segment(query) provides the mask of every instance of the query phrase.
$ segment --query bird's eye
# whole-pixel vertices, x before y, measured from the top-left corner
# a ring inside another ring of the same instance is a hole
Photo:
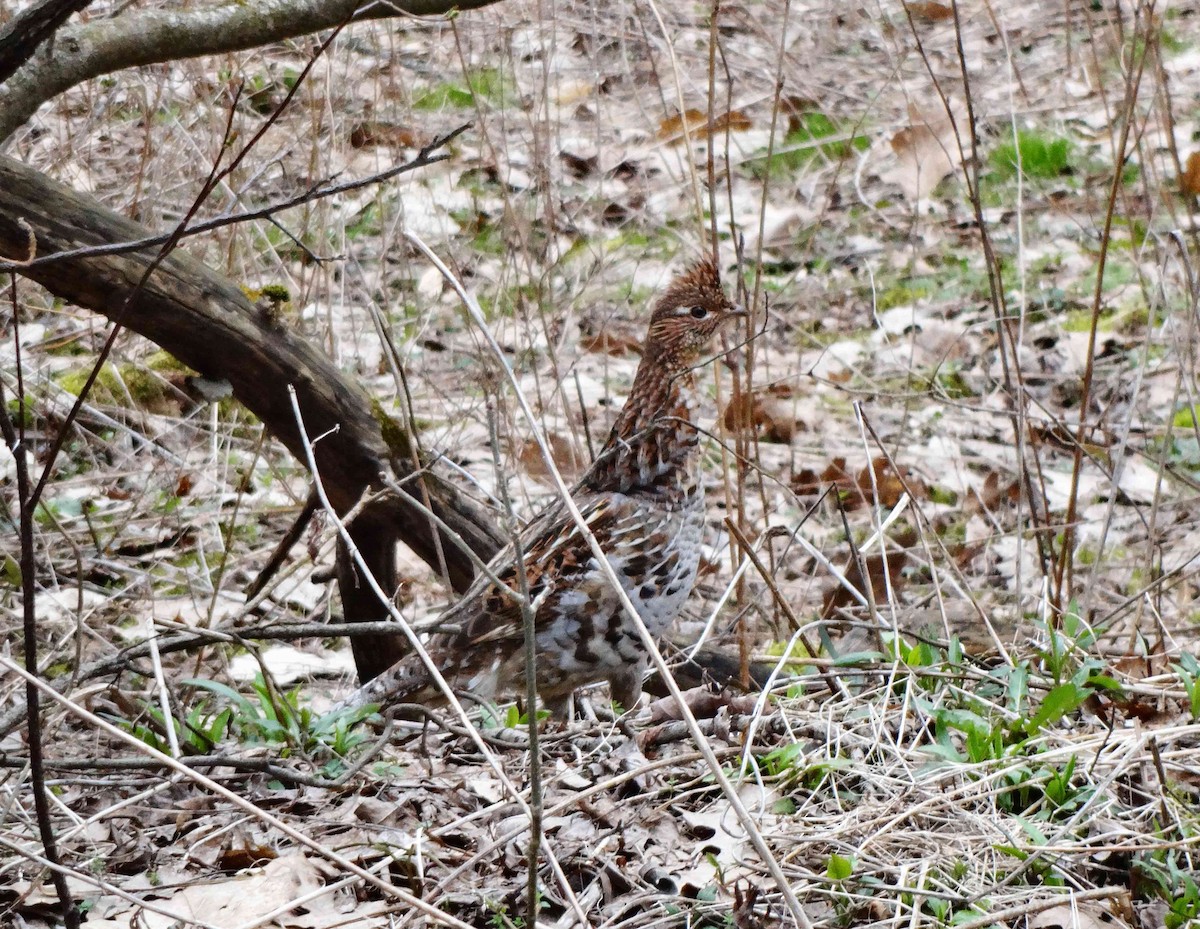
[[[690,314],[693,318],[698,320],[703,319],[708,315],[708,311],[704,306],[697,305],[690,308]]]

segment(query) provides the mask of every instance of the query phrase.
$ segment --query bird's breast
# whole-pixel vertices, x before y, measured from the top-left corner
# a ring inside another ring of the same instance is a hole
[[[700,560],[704,511],[702,488],[697,485],[696,490],[678,505],[643,506],[635,528],[630,528],[631,545],[619,547],[609,552],[609,559],[626,592],[651,633],[657,636],[664,633],[681,610],[693,590]]]

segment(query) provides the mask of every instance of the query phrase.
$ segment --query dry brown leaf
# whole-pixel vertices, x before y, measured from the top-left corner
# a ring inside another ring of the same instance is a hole
[[[1127,655],[1118,657],[1112,660],[1112,668],[1133,680],[1140,680],[1166,673],[1170,668],[1170,661],[1167,656],[1161,653],[1156,653],[1149,655]]]
[[[884,554],[873,554],[860,560],[852,557],[843,571],[843,575],[852,587],[859,592],[865,594],[868,585],[863,576],[864,567],[874,600],[878,604],[887,601],[889,579],[892,593],[899,590],[903,582],[902,570],[908,560],[907,551],[893,547],[886,553],[886,570]],[[827,619],[838,610],[858,602],[852,593],[839,581],[834,580],[827,588],[823,597],[822,617]],[[900,540],[902,545],[908,543],[904,540]]]
[[[597,156],[583,157],[567,151],[560,151],[559,156],[569,174],[576,178],[585,178],[595,173],[598,167],[599,161]]]
[[[806,496],[818,494],[828,485],[832,484],[837,491],[856,490],[856,486],[852,478],[846,470],[846,458],[839,456],[832,459],[823,471],[819,474],[808,468],[803,469],[794,475],[791,484],[792,489],[797,495]]]
[[[558,433],[547,433],[546,438],[555,466],[565,478],[572,479],[580,474],[587,463],[568,437]],[[523,443],[518,457],[526,472],[538,480],[548,481],[550,476],[538,444],[531,439]]]
[[[707,112],[694,108],[686,110],[683,114],[677,114],[661,120],[658,132],[658,138],[665,141],[678,141],[685,137],[685,129],[694,134],[700,133],[713,134],[729,131],[745,131],[753,128],[753,121],[742,111],[736,110],[714,115],[712,125],[709,125]]]
[[[814,112],[821,112],[820,104],[811,98],[795,95],[786,95],[780,99],[780,111],[788,116],[788,134],[802,131],[804,127],[803,117]]]
[[[909,469],[905,469],[903,475],[899,474],[886,457],[878,456],[872,460],[870,471],[864,467],[858,474],[857,485],[864,502],[877,498],[877,502],[886,507],[894,507],[904,493],[911,492],[914,497],[922,499],[928,495],[924,482]]]
[[[1065,903],[1055,905],[1030,916],[1027,925],[1029,929],[1126,929],[1127,924],[1115,917],[1110,908],[1094,901],[1077,901],[1069,904]]]
[[[586,334],[581,336],[579,344],[583,351],[588,352],[605,354],[613,356],[620,356],[640,354],[642,347],[642,340],[627,332],[613,332],[607,329],[593,334]]]
[[[322,876],[316,865],[301,852],[295,852],[274,860],[259,871],[245,874],[231,880],[190,884],[157,904],[162,909],[177,915],[173,918],[157,912],[144,911],[142,925],[151,929],[169,929],[181,921],[203,920],[206,925],[222,927],[226,929],[245,924],[286,906],[290,902],[321,887]],[[337,913],[331,895],[316,896],[306,904],[307,916],[320,911],[327,925]],[[288,926],[293,925],[290,914],[277,919],[277,925]]]
[[[1200,149],[1188,155],[1184,173],[1180,180],[1181,190],[1185,195],[1200,196]]]
[[[419,147],[421,143],[415,132],[409,127],[377,120],[367,120],[353,126],[349,135],[350,146],[357,149],[383,145],[407,148]]]
[[[735,929],[763,929],[765,924],[763,919],[754,911],[760,894],[760,889],[754,884],[747,881],[744,895],[740,884],[736,885],[734,889],[735,897],[732,912],[732,921]]]
[[[920,200],[928,197],[943,179],[952,174],[960,160],[953,124],[945,114],[924,118],[918,112],[910,112],[911,124],[897,132],[889,141],[898,161],[897,167],[885,175],[884,180],[899,185],[908,200]]]
[[[637,161],[631,160],[623,160],[608,172],[609,176],[618,180],[628,181],[637,177],[643,173],[643,169]]]
[[[804,468],[794,474],[791,481],[791,489],[799,496],[808,496],[818,494],[821,488],[821,478],[812,469]]]
[[[610,225],[619,225],[625,223],[630,217],[633,214],[629,207],[614,201],[606,205],[602,212],[602,218],[605,224]]]
[[[218,869],[227,873],[235,873],[250,868],[264,865],[268,862],[278,858],[278,854],[273,848],[250,842],[222,849],[216,860],[215,864]]]
[[[785,444],[791,442],[797,432],[807,431],[807,425],[795,417],[791,400],[794,394],[793,388],[786,384],[776,384],[747,394],[742,393],[727,404],[723,413],[723,422],[728,430],[757,436],[761,441]]]
[[[912,0],[905,3],[905,7],[912,17],[914,21],[931,23],[952,20],[954,16],[953,8],[936,0]]]
[[[918,475],[909,468],[898,474],[885,457],[876,456],[869,467],[864,467],[853,475],[848,471],[846,459],[840,456],[834,458],[818,477],[810,468],[795,473],[791,483],[794,492],[802,496],[818,493],[826,485],[833,485],[841,498],[841,506],[850,511],[869,503],[890,507],[895,506],[906,491],[919,499],[928,498],[928,488]]]
[[[1020,498],[1020,487],[1018,479],[1006,477],[1002,482],[999,471],[991,470],[985,477],[983,486],[979,488],[970,487],[963,505],[964,514],[968,517],[984,512],[993,512],[1003,503],[1016,503]]]

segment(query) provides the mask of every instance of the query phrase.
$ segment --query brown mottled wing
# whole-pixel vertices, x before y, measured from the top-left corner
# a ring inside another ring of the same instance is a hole
[[[534,608],[535,624],[541,618],[539,606],[564,586],[576,585],[581,575],[596,571],[590,548],[564,506],[559,502],[527,527],[522,537],[530,600]],[[517,601],[508,591],[520,592],[512,550],[508,548],[492,565],[494,572],[508,590],[503,590],[485,578],[476,596],[466,596],[453,610],[463,622],[461,633],[468,647],[486,643],[498,645],[523,640],[521,611]],[[586,499],[575,499],[585,522],[603,545],[617,515],[609,497],[601,495]]]

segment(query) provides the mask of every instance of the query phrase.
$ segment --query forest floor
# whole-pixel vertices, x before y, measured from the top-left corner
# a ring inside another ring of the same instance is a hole
[[[281,318],[319,343],[395,416],[407,391],[422,443],[485,502],[503,480],[526,518],[553,497],[535,434],[543,433],[564,476],[578,474],[626,396],[653,294],[716,237],[728,285],[752,311],[756,336],[704,370],[710,508],[704,576],[674,643],[704,642],[767,674],[769,687],[690,695],[716,771],[668,699],[615,722],[600,688],[569,727],[542,731],[538,924],[550,926],[1184,927],[1200,925],[1200,582],[1200,408],[1196,208],[1200,182],[1200,10],[1189,4],[1009,4],[930,0],[862,6],[807,0],[704,4],[521,2],[429,22],[406,19],[349,26],[328,48],[247,160],[204,204],[202,216],[272,203],[325,179],[365,176],[396,166],[434,137],[470,123],[442,163],[373,187],[188,240],[184,247],[248,288],[287,288]],[[116,730],[50,707],[45,720],[57,838],[90,927],[374,927],[432,923],[413,898],[471,926],[528,926],[531,777],[526,720],[507,706],[387,734],[322,715],[354,682],[346,640],[309,638],[287,643],[216,642],[75,684],[70,698]],[[189,400],[177,363],[127,334],[90,396],[39,514],[39,618],[47,677],[111,657],[149,634],[338,619],[331,525],[318,519],[261,601],[243,593],[305,501],[309,477],[238,405]],[[248,53],[126,71],[64,93],[8,144],[7,151],[157,230],[182,219],[231,130],[248,139],[284,101],[313,49],[299,40]],[[107,332],[107,322],[20,285],[20,361],[31,424],[50,430],[71,405]],[[53,890],[41,870],[20,727],[0,741],[0,922],[53,925]],[[405,236],[419,235],[473,292],[539,420],[527,422],[455,293]],[[0,449],[0,625],[6,644],[20,638],[11,457]],[[404,552],[399,606],[413,622],[435,617],[448,593],[426,565]],[[12,315],[0,315],[0,375],[11,398],[17,361]],[[192,770],[167,770],[137,746],[170,750],[165,704]],[[0,713],[21,695],[12,676],[0,679]]]

